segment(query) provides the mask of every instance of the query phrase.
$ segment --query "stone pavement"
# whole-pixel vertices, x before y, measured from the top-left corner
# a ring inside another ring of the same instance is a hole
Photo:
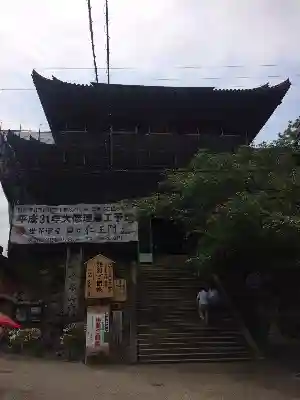
[[[300,381],[290,371],[271,366],[264,362],[256,363],[252,362],[241,364],[213,364],[150,366],[141,365],[129,366],[106,366],[94,368],[87,367],[82,364],[33,360],[1,358],[0,363],[0,400],[92,400],[96,399],[107,400],[125,400],[129,399],[150,400],[232,400],[237,399],[248,400],[263,400],[300,399]]]

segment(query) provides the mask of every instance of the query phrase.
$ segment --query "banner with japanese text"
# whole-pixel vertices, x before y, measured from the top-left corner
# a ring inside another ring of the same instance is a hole
[[[110,306],[91,306],[87,308],[86,331],[86,350],[88,355],[99,352],[109,353],[110,327]]]
[[[23,244],[42,243],[40,244],[55,243],[85,243],[122,242],[138,241],[138,225],[135,210],[118,204],[92,205],[80,204],[78,205],[44,206],[45,205],[16,205],[13,210],[12,223],[10,237],[12,243]]]

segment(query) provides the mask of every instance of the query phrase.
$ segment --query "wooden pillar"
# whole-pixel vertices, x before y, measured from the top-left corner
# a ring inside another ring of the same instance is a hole
[[[68,246],[66,250],[66,258],[65,281],[64,306],[64,314],[69,317],[73,318],[77,316],[79,308],[80,297],[81,281],[81,270],[83,259],[83,254],[82,247],[78,250],[72,252],[71,248]]]

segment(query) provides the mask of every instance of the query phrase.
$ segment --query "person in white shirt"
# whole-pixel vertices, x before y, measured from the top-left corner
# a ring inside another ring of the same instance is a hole
[[[196,297],[197,303],[199,316],[205,323],[207,326],[208,320],[208,292],[204,286],[198,293],[197,298]]]

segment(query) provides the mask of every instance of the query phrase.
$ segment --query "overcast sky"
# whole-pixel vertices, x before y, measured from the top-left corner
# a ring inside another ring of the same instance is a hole
[[[124,83],[158,85],[236,87],[253,87],[269,82],[274,85],[289,77],[293,85],[284,101],[259,135],[258,140],[269,140],[275,138],[278,132],[284,129],[288,121],[300,115],[300,57],[299,48],[300,26],[300,0],[109,0],[110,9],[111,64],[115,68],[126,67],[131,69],[112,70],[112,83]],[[46,76],[54,75],[64,80],[81,83],[87,83],[94,79],[88,22],[87,0],[0,0],[1,21],[0,28],[0,89],[32,89],[28,90],[0,90],[0,118],[2,129],[15,128],[47,129],[46,121],[32,84],[30,75],[33,68]],[[94,24],[98,68],[105,68],[104,0],[91,0]],[[8,232],[7,205],[4,195],[0,195],[0,243],[6,247]],[[100,80],[105,82],[105,70],[99,70]],[[198,65],[197,69],[181,68]],[[67,68],[86,68],[72,70]],[[241,66],[233,68],[227,66]]]

